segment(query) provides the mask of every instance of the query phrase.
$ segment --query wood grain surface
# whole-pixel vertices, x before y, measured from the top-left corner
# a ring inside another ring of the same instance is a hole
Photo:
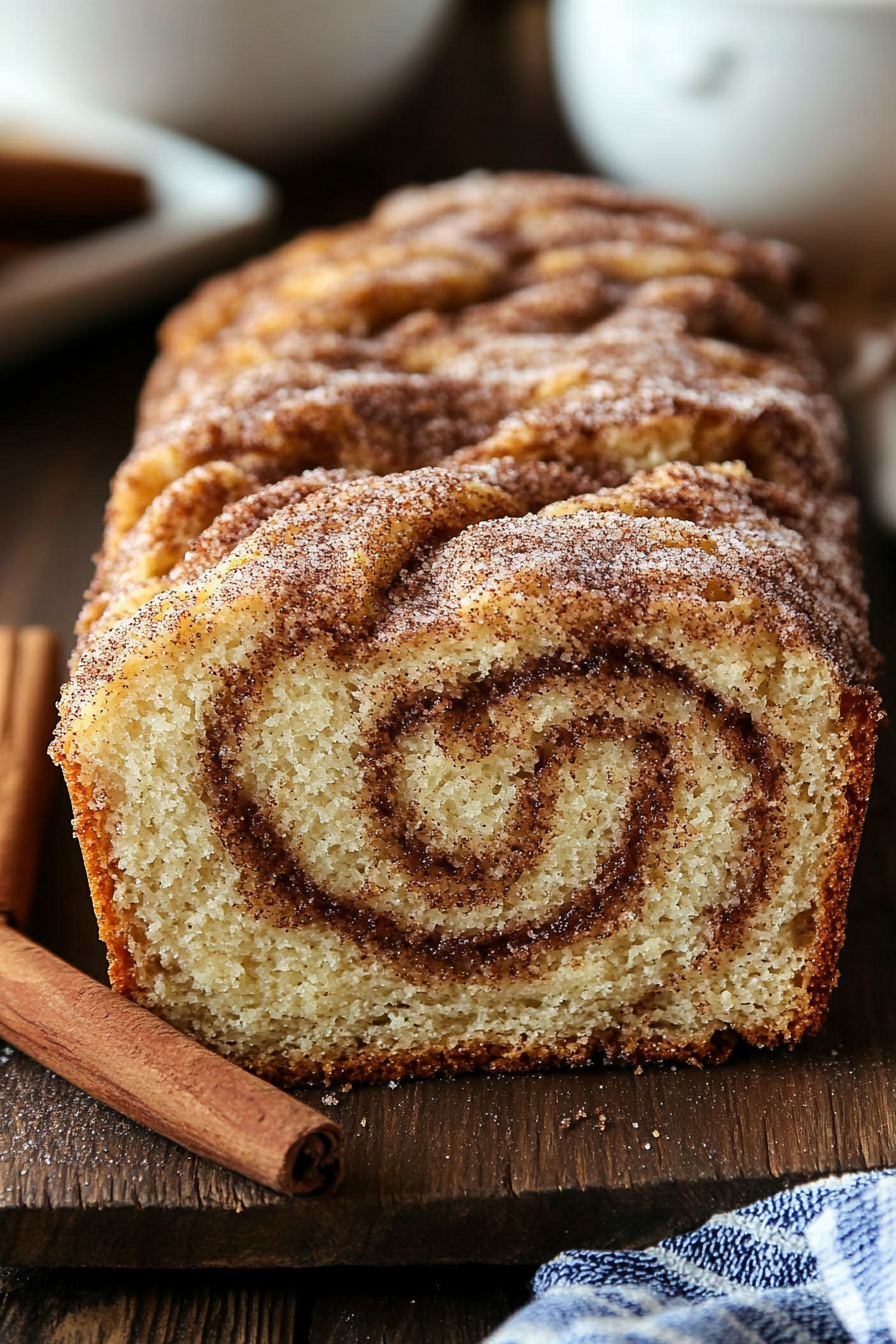
[[[350,1280],[333,1272],[318,1279],[310,1321],[309,1344],[431,1344],[476,1344],[527,1299],[528,1273],[466,1266],[437,1272],[419,1272],[414,1275],[378,1271],[355,1273]]]
[[[286,1344],[307,1336],[295,1276],[264,1274],[225,1275],[221,1273],[148,1275],[135,1272],[111,1276],[106,1272],[0,1273],[0,1338],[4,1344],[149,1344]]]
[[[14,1271],[0,1271],[0,1337],[4,1344],[189,1344],[355,1344],[476,1344],[527,1299],[530,1271],[465,1266],[441,1271],[324,1271],[313,1273],[203,1271],[199,1272]]]
[[[120,1266],[118,1272],[45,1268],[0,1282],[0,1338],[13,1343],[50,1336],[60,1341],[306,1341],[473,1341],[524,1292],[524,1268],[488,1269],[477,1281],[411,1266],[483,1261],[525,1267],[567,1246],[631,1246],[700,1222],[707,1214],[821,1173],[896,1164],[895,827],[896,752],[886,731],[853,897],[840,983],[824,1033],[790,1052],[743,1051],[721,1069],[593,1069],[515,1079],[482,1077],[337,1091],[330,1112],[346,1130],[349,1175],[339,1194],[295,1203],[193,1156],[108,1110],[11,1049],[0,1049],[0,1263],[23,1266]],[[109,477],[129,445],[134,403],[153,350],[153,328],[160,313],[149,313],[0,376],[4,413],[0,426],[0,622],[51,624],[65,649],[99,534]],[[408,180],[430,180],[475,166],[581,169],[556,111],[545,52],[543,0],[469,0],[424,84],[365,138],[281,179],[287,205],[282,232],[357,217],[384,190]],[[36,901],[34,931],[47,946],[102,979],[103,963],[61,785],[57,784]],[[891,613],[896,557],[891,543],[868,530],[865,537],[874,636],[894,666],[896,622]],[[330,1265],[396,1268],[264,1269]],[[302,1093],[319,1107],[323,1089]]]

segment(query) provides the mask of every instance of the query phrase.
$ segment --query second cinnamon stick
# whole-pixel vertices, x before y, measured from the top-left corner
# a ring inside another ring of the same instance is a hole
[[[19,629],[0,626],[0,916],[7,915],[23,930],[27,926],[31,894],[37,865],[39,845],[53,771],[46,752],[55,719],[55,698],[58,687],[56,642],[50,629],[36,626]]]

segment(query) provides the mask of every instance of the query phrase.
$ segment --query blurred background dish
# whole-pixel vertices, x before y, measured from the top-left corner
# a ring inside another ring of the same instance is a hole
[[[464,0],[174,0],[0,0],[0,360],[11,360],[139,301],[163,305],[201,275],[264,245],[276,198],[270,185],[245,168],[151,125],[92,108],[108,105],[156,119],[275,167],[283,205],[275,236],[363,215],[383,189],[485,166],[584,167],[562,127],[552,83],[546,17],[549,10],[556,91],[580,149],[596,170],[637,188],[678,197],[750,232],[790,238],[806,247],[835,323],[853,406],[890,408],[896,345],[896,0]],[[889,526],[896,528],[896,441],[890,411],[869,415],[863,441],[886,445],[890,486],[871,490]],[[449,125],[468,150],[447,160],[438,153]],[[27,204],[45,187],[58,195],[41,214]],[[892,352],[868,374],[867,344]],[[427,98],[421,73],[430,65],[439,87]],[[501,124],[513,140],[499,144]]]
[[[891,0],[554,0],[552,14],[553,56],[561,101],[581,150],[600,170],[636,188],[673,195],[747,231],[784,237],[803,246],[818,268],[862,278],[896,277],[896,4]]]
[[[854,424],[869,505],[880,523],[896,534],[896,0],[551,0],[550,21],[552,56],[559,100],[580,151],[600,172],[638,189],[678,198],[746,232],[780,237],[799,244],[809,257],[817,294],[826,302],[839,355],[840,389]]]
[[[138,302],[165,300],[205,272],[262,244],[278,200],[273,186],[257,172],[170,131],[59,99],[6,88],[0,99],[0,149],[7,144],[8,206],[14,186],[23,206],[29,192],[48,195],[42,207],[43,225],[51,234],[37,247],[33,235],[10,236],[6,257],[0,256],[0,361],[16,360],[75,329],[91,325]],[[78,226],[78,210],[91,212],[91,193],[123,211],[123,221],[85,231]],[[70,236],[51,237],[61,219]],[[27,210],[6,226],[24,228]]]
[[[0,79],[5,69],[38,89],[161,122],[250,160],[269,161],[314,149],[367,120],[400,91],[424,61],[453,5],[451,0],[0,0]]]
[[[153,205],[147,176],[134,169],[63,152],[31,131],[0,128],[0,261],[147,214]]]

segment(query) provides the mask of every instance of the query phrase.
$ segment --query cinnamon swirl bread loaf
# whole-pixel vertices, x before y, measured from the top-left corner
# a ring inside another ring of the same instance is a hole
[[[835,977],[848,889],[870,782],[877,707],[838,418],[792,295],[793,256],[784,248],[715,232],[688,213],[570,178],[477,177],[387,200],[368,224],[307,239],[207,289],[168,323],[134,452],[114,482],[104,544],[53,751],[66,773],[114,985],[224,1053],[281,1081],[389,1078],[478,1067],[516,1069],[606,1057],[691,1060],[725,1058],[737,1036],[762,1045],[795,1040],[821,1022]]]

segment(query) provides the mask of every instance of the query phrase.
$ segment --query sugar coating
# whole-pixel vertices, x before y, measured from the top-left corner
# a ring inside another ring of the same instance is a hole
[[[307,236],[208,285],[170,317],[161,330],[161,353],[143,394],[137,441],[113,481],[99,570],[80,624],[83,631],[97,618],[128,565],[128,537],[160,497],[196,468],[225,465],[262,483],[311,468],[346,468],[386,473],[442,463],[507,458],[589,464],[602,485],[617,484],[639,470],[678,460],[701,464],[742,458],[756,475],[793,488],[842,489],[845,478],[842,421],[812,346],[810,309],[793,294],[800,261],[793,249],[714,228],[695,213],[667,202],[639,198],[607,184],[553,174],[480,174],[386,199],[367,222]],[[150,532],[184,507],[175,490],[148,523]]]

